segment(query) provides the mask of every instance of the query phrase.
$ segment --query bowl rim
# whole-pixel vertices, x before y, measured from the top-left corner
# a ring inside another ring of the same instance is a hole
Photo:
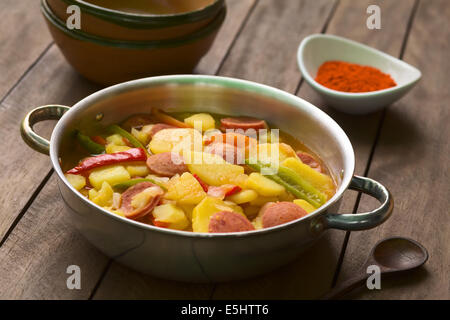
[[[328,34],[313,34],[304,38],[299,45],[297,53],[297,62],[301,73],[305,80],[315,89],[325,94],[340,98],[370,98],[375,96],[388,94],[403,90],[407,87],[411,86],[418,82],[421,78],[422,74],[420,70],[404,61],[397,58],[382,51],[356,41],[344,37]],[[340,41],[353,46],[356,46],[375,53],[384,58],[393,61],[417,73],[414,79],[401,85],[397,85],[393,87],[374,91],[353,93],[355,92],[344,92],[328,88],[317,82],[309,73],[304,63],[304,49],[310,42],[318,38],[322,38],[335,41]]]
[[[73,105],[57,123],[52,133],[50,141],[50,156],[53,167],[61,181],[82,201],[87,205],[114,219],[148,231],[162,232],[168,235],[195,238],[239,238],[256,236],[268,233],[276,232],[295,227],[298,224],[321,216],[327,209],[338,201],[349,186],[355,170],[355,157],[352,145],[348,137],[340,126],[326,113],[300,97],[270,86],[250,81],[235,78],[206,75],[166,75],[139,79],[121,83],[100,90],[84,98]],[[343,172],[341,182],[332,198],[316,210],[299,219],[280,225],[268,228],[243,232],[219,233],[202,233],[161,228],[141,223],[115,214],[93,203],[78,192],[66,179],[59,163],[58,146],[64,131],[66,122],[70,122],[72,115],[85,109],[108,96],[120,94],[131,90],[142,89],[167,83],[180,85],[193,84],[200,84],[212,86],[218,86],[247,91],[285,102],[295,108],[305,108],[334,132],[342,147],[342,152],[347,156],[343,164],[351,169]]]
[[[224,6],[225,0],[213,0],[213,2],[206,6],[193,11],[170,14],[153,14],[133,13],[102,7],[83,0],[57,0],[62,1],[68,5],[78,5],[83,11],[107,21],[126,26],[133,27],[155,27],[157,28],[177,25],[199,21],[212,16],[219,11],[222,6]]]
[[[209,35],[219,29],[225,19],[227,12],[226,6],[223,7],[215,18],[204,27],[189,34],[175,38],[168,39],[144,41],[126,40],[115,40],[91,34],[75,29],[69,30],[61,19],[54,14],[48,5],[47,0],[41,0],[41,11],[47,21],[67,35],[77,40],[88,42],[103,46],[130,49],[146,49],[171,47],[175,47],[196,41]]]

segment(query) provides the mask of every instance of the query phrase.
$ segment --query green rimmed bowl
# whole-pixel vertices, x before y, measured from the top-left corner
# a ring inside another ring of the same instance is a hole
[[[62,21],[66,21],[71,14],[66,12],[69,6],[75,5],[80,8],[81,18],[81,31],[93,35],[110,39],[121,40],[141,41],[171,39],[187,35],[205,27],[215,19],[224,6],[224,0],[203,0],[189,1],[171,0],[166,2],[172,5],[172,13],[163,12],[151,13],[150,4],[155,1],[127,0],[128,8],[135,8],[118,10],[124,2],[119,0],[93,0],[89,1],[75,0],[47,0],[48,5],[55,15]],[[107,3],[109,8],[95,4]]]
[[[350,114],[366,114],[378,111],[398,100],[415,86],[421,78],[421,72],[416,68],[401,60],[375,49],[355,41],[333,35],[321,34],[315,34],[307,37],[302,41],[298,49],[297,56],[298,65],[304,79],[329,105],[339,111]],[[393,78],[397,85],[393,87],[376,91],[355,93],[338,91],[330,89],[322,85],[315,81],[318,69],[325,61],[341,61],[374,67],[389,75]]]
[[[67,60],[78,72],[91,81],[104,85],[108,85],[139,78],[156,75],[184,73],[190,73],[211,46],[226,16],[226,7],[222,8],[216,18],[203,28],[186,36],[167,40],[143,41],[126,41],[112,40],[88,34],[78,30],[69,30],[64,22],[57,17],[48,6],[46,0],[41,0],[41,9],[54,40]]]

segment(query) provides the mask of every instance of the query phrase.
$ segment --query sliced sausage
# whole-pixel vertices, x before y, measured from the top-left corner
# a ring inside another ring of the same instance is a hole
[[[176,128],[176,127],[166,124],[162,123],[158,123],[154,125],[153,126],[150,131],[150,137],[152,137],[158,132],[164,129],[169,129]]]
[[[146,163],[149,169],[153,172],[157,174],[162,176],[171,177],[177,174],[181,174],[188,171],[188,169],[184,162],[183,158],[179,155],[175,153],[167,152],[163,152],[165,153],[161,153],[149,156]]]
[[[216,142],[218,143],[213,143],[209,145],[205,148],[205,152],[210,153],[217,155],[221,157],[226,161],[230,163],[237,164],[245,164],[245,150],[240,148],[234,147],[233,145],[224,143]]]
[[[121,124],[121,127],[130,132],[131,128],[139,128],[145,125],[151,124],[155,121],[153,117],[150,115],[145,114],[141,114],[139,115],[135,115],[130,117]]]
[[[323,173],[323,169],[319,162],[312,156],[309,154],[305,152],[297,152],[297,155],[303,163],[309,166],[313,169],[321,173]]]
[[[267,128],[266,122],[263,120],[258,119],[249,117],[238,117],[234,118],[228,117],[230,118],[222,118],[221,121],[221,130],[224,131],[227,129],[244,129],[242,130],[253,129],[257,130],[259,129],[263,129]]]
[[[150,213],[159,202],[164,191],[159,187],[155,185],[150,182],[141,182],[127,189],[122,195],[122,201],[120,209],[124,214],[126,218],[135,219],[141,218]],[[138,208],[134,208],[132,205],[132,201],[134,197],[148,188],[154,188],[151,192],[155,195],[151,197],[145,206]]]
[[[291,202],[278,202],[273,204],[266,208],[263,214],[262,218],[262,222],[263,228],[267,228],[283,224],[300,218],[308,214],[304,209],[297,205]]]
[[[255,230],[254,226],[246,218],[239,214],[234,212],[228,211],[223,211],[215,213],[210,219],[209,226],[209,233],[216,233],[239,232]]]

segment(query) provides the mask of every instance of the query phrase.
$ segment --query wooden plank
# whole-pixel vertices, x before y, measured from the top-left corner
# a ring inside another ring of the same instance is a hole
[[[296,61],[296,50],[300,39],[313,32],[320,32],[335,2],[327,0],[313,1],[308,0],[296,1],[284,1],[260,0],[244,30],[237,40],[231,52],[220,71],[220,75],[241,78],[267,84],[284,90],[293,93],[297,87],[300,77]]]
[[[87,299],[91,295],[106,266],[107,258],[85,241],[79,239],[79,235],[68,226],[61,227],[64,223],[64,215],[59,214],[63,209],[58,189],[54,182],[46,185],[38,196],[25,211],[22,220],[18,215],[35,189],[50,170],[50,162],[48,157],[39,154],[26,147],[17,136],[17,125],[28,110],[42,104],[55,103],[71,105],[90,93],[99,89],[99,87],[83,79],[69,67],[56,47],[52,47],[10,94],[0,107],[0,130],[6,143],[5,147],[9,152],[0,155],[0,163],[5,164],[0,174],[0,178],[8,182],[8,186],[3,185],[0,200],[3,204],[0,227],[1,235],[5,235],[17,217],[17,223],[0,250],[0,269],[9,274],[1,279],[1,287],[9,289],[1,292],[1,297],[6,299],[17,298],[68,298]],[[122,281],[123,287],[130,285],[137,289],[129,294],[139,295],[141,293],[148,297],[168,297],[165,293],[187,292],[187,286],[175,284],[170,292],[170,285],[164,281],[146,278],[145,285],[146,291],[138,290],[138,284],[142,282],[143,276],[125,268],[128,275]],[[82,290],[68,290],[65,286],[65,270],[69,264],[76,264],[82,267]],[[40,232],[53,234],[47,228],[47,224],[55,228],[62,228],[63,232],[58,232],[58,240],[41,236]],[[188,296],[208,297],[211,290],[202,291],[195,285]],[[44,124],[38,128],[39,132],[49,134],[52,128],[51,124]],[[219,67],[221,59],[217,61],[210,60],[209,64],[202,64],[213,70]],[[217,57],[219,52],[226,53],[221,46],[211,48],[210,53]],[[121,267],[113,265],[111,269],[120,271]],[[233,2],[242,9],[242,2]],[[53,275],[56,280],[50,281],[51,277],[45,274]],[[247,1],[249,9],[254,1]],[[136,281],[133,286],[132,276]],[[228,24],[231,28],[236,26]],[[46,250],[44,255],[41,250]],[[23,168],[17,171],[17,167]],[[14,272],[8,271],[12,268]],[[71,242],[76,241],[76,245]]]
[[[229,57],[221,70],[221,74],[255,81],[277,87],[294,94],[300,80],[300,75],[296,61],[296,52],[300,40],[309,34],[320,32],[324,26],[334,7],[335,3],[331,1],[260,1],[242,34],[238,39]],[[324,237],[312,248],[306,252],[296,261],[269,274],[256,278],[243,281],[217,285],[213,296],[214,299],[310,299],[322,295],[330,286],[342,241],[335,241],[333,233],[329,233]]]
[[[2,0],[0,3],[0,58],[0,100],[6,94],[35,61],[48,46],[51,42],[51,38],[47,30],[43,19],[40,14],[39,1],[19,0]]]
[[[150,299],[164,300],[173,299],[183,299],[188,300],[201,299],[203,300],[208,299],[211,294],[212,286],[204,284],[195,284],[170,281],[153,277],[133,271],[128,268],[117,263],[113,262],[111,266],[100,285],[95,294],[94,299]]]
[[[214,298],[243,298],[294,299],[311,299],[318,298],[330,288],[344,239],[344,232],[332,230],[328,232],[314,247],[307,252],[296,262],[267,276],[237,284],[221,285],[216,290]],[[352,38],[396,55],[399,54],[403,37],[410,12],[413,6],[413,1],[390,2],[372,1],[340,1],[326,32]],[[373,116],[366,121],[363,116],[357,118],[339,114],[326,107],[320,99],[308,86],[303,84],[299,91],[299,96],[311,102],[334,117],[349,135],[354,146],[359,165],[356,173],[363,173],[369,154],[370,148],[365,148],[366,144],[371,145],[376,131],[376,121],[380,115]],[[365,14],[367,6],[376,3],[382,7],[384,32],[374,32],[365,28]],[[340,212],[351,212],[356,199],[352,192],[343,199]],[[361,120],[366,124],[374,122],[373,128],[367,134],[367,138],[361,139],[356,130],[365,126],[358,127]],[[294,48],[290,49],[295,54],[298,44],[302,37],[298,37]],[[396,32],[390,32],[395,24]],[[405,27],[398,29],[398,24]]]
[[[0,286],[4,289],[0,292],[0,297],[6,299],[63,298],[87,298],[107,262],[106,258],[84,240],[71,226],[67,225],[62,212],[64,206],[53,178],[45,187],[19,221],[0,249],[0,269],[3,273]],[[0,229],[3,238],[15,220],[20,218],[20,212],[38,186],[51,169],[49,158],[30,149],[22,142],[18,133],[18,125],[27,111],[39,105],[54,103],[70,105],[90,93],[100,88],[82,79],[64,60],[58,49],[54,45],[0,105],[0,131],[4,137],[4,148],[9,152],[0,154],[0,158],[3,168],[0,173],[1,180],[9,182],[1,186],[0,199],[2,206]],[[82,290],[68,290],[66,286],[66,267],[72,264],[80,265],[82,272]],[[46,123],[39,126],[38,131],[48,136],[52,128],[52,123]]]
[[[398,103],[388,108],[378,144],[370,167],[369,176],[385,184],[391,191],[395,200],[395,208],[392,217],[380,227],[370,232],[352,233],[348,245],[343,266],[342,280],[353,274],[363,263],[369,250],[378,240],[391,236],[404,236],[412,238],[423,244],[429,250],[430,258],[424,268],[390,279],[381,279],[381,290],[370,291],[364,288],[347,298],[378,299],[450,299],[450,285],[448,278],[450,271],[450,230],[449,199],[450,145],[449,112],[446,103],[450,98],[448,87],[450,80],[450,63],[448,59],[450,31],[450,4],[447,0],[420,1],[403,60],[419,68],[423,74],[423,79],[413,91]],[[363,201],[359,210],[366,210],[377,205],[371,201]]]
[[[18,125],[27,112],[36,106],[54,103],[71,105],[78,100],[99,88],[99,87],[81,79],[66,63],[56,47],[52,47],[34,68],[8,96],[0,106],[0,133],[3,137],[2,148],[9,151],[0,153],[0,162],[2,166],[0,173],[0,179],[9,183],[0,185],[0,203],[2,203],[2,215],[0,215],[0,239],[4,237],[14,220],[25,205],[42,180],[50,170],[50,162],[48,157],[38,153],[27,147],[20,138]],[[37,127],[38,131],[49,137],[52,126],[47,123]]]
[[[63,202],[60,197],[56,183],[55,174],[36,199],[33,204],[0,249],[0,271],[2,275],[0,279],[0,299],[80,299],[88,297],[103,270],[108,262],[107,258],[101,254],[92,246],[72,227],[67,219]],[[68,290],[66,282],[70,275],[66,273],[67,267],[71,265],[76,265],[80,267],[81,273],[81,290]]]
[[[226,56],[232,46],[233,42],[244,25],[247,17],[251,12],[252,8],[256,5],[257,0],[227,0],[227,16],[217,36],[213,45],[213,49],[206,54],[199,63],[194,73],[203,74],[215,75],[220,67],[221,63]]]

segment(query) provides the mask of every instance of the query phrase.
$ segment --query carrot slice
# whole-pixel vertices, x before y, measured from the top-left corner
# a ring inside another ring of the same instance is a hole
[[[209,187],[205,182],[201,180],[199,176],[197,174],[193,174],[194,178],[198,181],[202,188],[203,188],[204,192],[208,192]]]
[[[205,141],[205,145],[208,145],[215,142],[219,142],[233,145],[236,147],[242,148],[244,147],[247,149],[251,144],[256,146],[257,142],[257,140],[248,136],[242,134],[231,132],[227,132],[229,133],[225,133],[211,136],[209,140]]]
[[[92,136],[91,139],[92,140],[97,143],[104,146],[107,144],[106,138],[105,140],[103,137],[96,135],[98,136]]]
[[[152,111],[153,116],[159,121],[166,124],[177,127],[182,128],[190,128],[192,127],[183,122],[178,120],[171,116],[164,113],[158,109],[154,108]]]

